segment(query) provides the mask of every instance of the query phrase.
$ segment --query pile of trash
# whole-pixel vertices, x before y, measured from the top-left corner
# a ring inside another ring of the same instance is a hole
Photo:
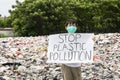
[[[46,62],[47,58],[46,56],[48,43],[47,36],[38,36],[36,37],[16,37],[0,38],[0,80],[62,80],[61,69],[60,64],[47,64]],[[104,34],[98,34],[94,36],[94,44],[94,61],[95,62],[91,63],[82,64],[81,69],[82,67],[82,73],[83,80],[119,80],[120,78],[120,37],[120,33],[108,33]]]

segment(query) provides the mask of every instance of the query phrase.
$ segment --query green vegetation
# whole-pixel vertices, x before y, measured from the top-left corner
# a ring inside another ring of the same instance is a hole
[[[5,34],[0,34],[0,38],[2,38],[6,37]]]
[[[0,17],[0,28],[11,27],[11,24],[12,22],[10,17]]]
[[[65,32],[65,28],[64,30],[65,24],[64,26],[66,19],[71,18],[75,18],[73,19],[77,20],[78,26],[78,32],[82,32],[87,33],[85,32],[99,33],[103,33],[112,32],[112,33],[116,32],[120,32],[120,26],[119,28],[120,22],[120,1],[118,0],[25,0],[25,1],[21,3],[17,1],[16,1],[17,3],[18,4],[13,6],[14,10],[9,12],[11,13],[11,15],[8,20],[8,22],[3,24],[2,20],[0,18],[0,26],[2,25],[7,26],[9,25],[13,27],[15,31],[17,36],[32,36],[45,35],[57,33]]]

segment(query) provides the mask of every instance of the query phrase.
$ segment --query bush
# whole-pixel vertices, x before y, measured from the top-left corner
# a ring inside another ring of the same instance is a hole
[[[0,38],[6,37],[5,34],[0,34]]]

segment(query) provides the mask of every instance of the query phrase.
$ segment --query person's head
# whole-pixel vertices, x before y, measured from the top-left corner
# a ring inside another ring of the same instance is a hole
[[[66,22],[65,27],[69,34],[70,33],[75,33],[77,29],[76,25],[76,21],[72,19],[68,19]]]

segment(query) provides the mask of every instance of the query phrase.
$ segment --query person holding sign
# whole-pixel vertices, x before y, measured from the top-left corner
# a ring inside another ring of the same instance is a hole
[[[66,64],[62,64],[61,66],[63,78],[63,80],[82,80],[81,73],[81,64],[79,63],[64,63]],[[68,19],[66,22],[66,27],[65,28],[68,32],[69,33],[75,33],[77,29],[76,25],[76,21],[72,19]]]

